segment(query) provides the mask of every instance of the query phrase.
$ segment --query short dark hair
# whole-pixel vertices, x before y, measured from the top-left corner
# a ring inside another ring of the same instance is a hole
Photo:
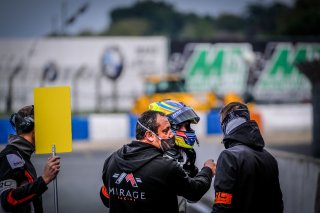
[[[158,115],[166,117],[166,115],[162,112],[152,110],[148,110],[141,114],[141,115],[138,121],[144,126],[155,133],[159,132],[158,131],[159,126],[160,126],[158,122],[157,124],[157,117]],[[137,122],[136,125],[136,139],[139,140],[143,139],[145,136],[145,132],[148,131],[144,128]]]
[[[244,109],[248,110],[249,113],[248,107],[244,104],[240,102],[232,102],[226,105],[221,109],[220,114],[221,121],[223,121],[230,112],[240,109]]]
[[[16,113],[14,115],[16,115],[11,118],[13,119],[12,121],[18,135],[31,132],[34,128],[34,121],[33,123],[34,117],[34,107],[33,105],[29,105],[22,108]],[[31,117],[32,121],[30,119]],[[27,117],[27,121],[26,119]]]

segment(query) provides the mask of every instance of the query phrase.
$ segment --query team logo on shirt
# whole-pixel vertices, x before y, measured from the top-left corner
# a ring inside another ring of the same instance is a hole
[[[7,155],[6,156],[7,160],[9,163],[12,169],[14,169],[19,168],[24,166],[25,162],[22,158],[15,154],[9,154]]]
[[[141,178],[133,177],[135,176],[131,173],[127,174],[129,173],[122,172],[121,174],[117,173],[114,173],[112,177],[115,179],[115,186],[109,186],[109,191],[108,191],[110,196],[116,198],[116,199],[125,201],[130,202],[135,202],[138,200],[143,200],[147,199],[146,196],[146,192],[140,190],[138,186],[138,183],[142,183],[142,182]],[[120,185],[123,181],[132,186],[132,187],[133,188]]]
[[[117,178],[116,179],[115,183],[118,184],[119,184],[124,180],[131,183],[132,187],[138,187],[138,184],[136,183],[142,183],[141,179],[139,178],[135,178],[133,174],[131,173],[128,174],[124,172],[120,174],[116,173],[114,173],[113,178]]]
[[[233,195],[229,193],[223,192],[216,192],[215,200],[214,203],[216,204],[220,204],[231,205],[232,201],[232,199]]]

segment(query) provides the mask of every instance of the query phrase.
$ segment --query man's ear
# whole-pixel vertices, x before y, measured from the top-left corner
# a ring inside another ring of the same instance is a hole
[[[145,136],[148,141],[152,143],[153,141],[154,143],[155,138],[154,133],[153,135],[150,131],[146,131]]]

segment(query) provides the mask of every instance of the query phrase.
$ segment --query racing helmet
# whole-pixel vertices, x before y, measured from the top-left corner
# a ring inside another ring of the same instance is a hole
[[[187,106],[183,103],[178,101],[172,100],[162,100],[164,101],[154,102],[149,105],[149,109],[151,110],[163,112],[167,117],[171,125],[172,130],[176,137],[175,143],[177,146],[189,149],[193,148],[194,143],[200,144],[199,143],[194,130],[189,126],[187,130],[183,131],[179,130],[179,125],[187,121],[193,124],[197,124],[201,118],[193,111],[192,107]]]

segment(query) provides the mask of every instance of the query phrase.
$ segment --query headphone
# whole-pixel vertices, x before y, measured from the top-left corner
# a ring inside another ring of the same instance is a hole
[[[10,122],[13,128],[14,127],[16,129],[18,128],[20,130],[24,133],[27,133],[33,130],[34,126],[34,119],[30,116],[22,116],[18,113],[13,113],[10,118]]]

